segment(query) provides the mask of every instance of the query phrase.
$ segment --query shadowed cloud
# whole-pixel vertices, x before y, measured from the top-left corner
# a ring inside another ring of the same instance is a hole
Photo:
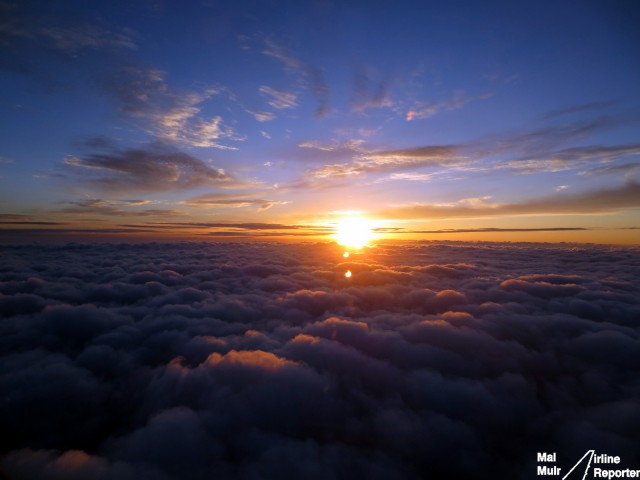
[[[187,205],[202,207],[240,208],[242,207],[257,206],[259,211],[267,210],[275,205],[282,205],[288,203],[287,201],[268,200],[257,198],[252,194],[207,194],[185,200],[183,203]]]
[[[111,152],[90,154],[82,157],[68,156],[63,163],[67,170],[83,182],[101,190],[123,194],[127,193],[158,192],[187,189],[200,186],[223,186],[232,184],[232,178],[221,169],[216,168],[201,160],[183,152],[161,148],[152,147],[145,149],[126,150]]]
[[[444,242],[379,245],[343,264],[340,248],[330,244],[188,243],[4,247],[0,276],[0,313],[3,319],[0,421],[0,460],[6,472],[15,479],[186,480],[209,478],[343,478],[345,470],[354,478],[527,478],[535,466],[536,450],[557,451],[560,459],[577,458],[595,445],[630,462],[637,457],[639,336],[639,249],[590,246]],[[245,224],[246,229],[278,229],[279,225]]]
[[[466,199],[449,204],[417,204],[385,210],[376,215],[382,218],[415,219],[468,217],[485,217],[509,215],[534,215],[557,214],[602,213],[613,212],[640,207],[640,184],[636,182],[628,182],[618,187],[590,191],[574,194],[566,194],[562,193],[547,197],[535,198],[526,202],[509,204],[503,204],[491,202],[489,197]]]

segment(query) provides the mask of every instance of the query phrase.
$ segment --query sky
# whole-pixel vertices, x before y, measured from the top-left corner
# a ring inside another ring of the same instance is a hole
[[[638,244],[640,223],[640,31],[640,8],[635,1],[489,2],[375,1],[211,1],[141,1],[137,2],[27,1],[0,3],[0,214],[1,240],[142,238],[322,238],[346,215],[373,220],[380,236],[389,239],[510,240]]]

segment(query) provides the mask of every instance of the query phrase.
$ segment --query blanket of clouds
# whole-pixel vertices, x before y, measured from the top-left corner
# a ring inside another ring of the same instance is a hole
[[[640,249],[597,246],[435,242],[379,245],[345,260],[338,246],[324,243],[284,244],[258,243],[122,244],[2,247],[0,269],[0,476],[15,479],[301,479],[535,478],[536,451],[556,452],[564,474],[588,449],[621,457],[623,466],[640,468]]]

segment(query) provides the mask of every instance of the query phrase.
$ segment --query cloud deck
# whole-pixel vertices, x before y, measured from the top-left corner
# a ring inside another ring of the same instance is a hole
[[[0,418],[2,467],[13,478],[47,479],[356,478],[533,478],[537,451],[558,451],[560,465],[568,467],[588,449],[618,455],[632,468],[640,466],[639,382],[640,250],[592,246],[436,242],[380,246],[345,260],[336,246],[325,244],[181,244],[28,246],[3,247],[0,274],[1,343]]]

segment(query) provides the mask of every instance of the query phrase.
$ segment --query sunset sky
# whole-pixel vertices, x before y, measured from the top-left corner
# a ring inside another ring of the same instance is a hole
[[[200,238],[263,237],[323,238],[348,212],[373,220],[384,238],[640,243],[640,29],[640,6],[634,1],[487,2],[375,1],[221,1],[173,2],[160,0],[131,2],[21,1],[0,3],[0,109],[0,238],[2,242],[24,239]]]

